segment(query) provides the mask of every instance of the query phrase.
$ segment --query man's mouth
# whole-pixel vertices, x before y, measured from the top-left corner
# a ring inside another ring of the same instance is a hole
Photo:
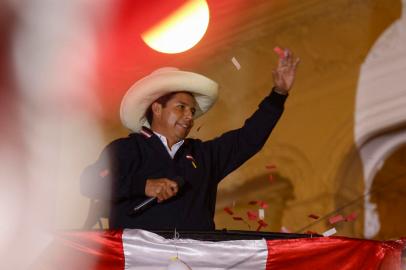
[[[176,124],[186,130],[190,129],[191,125],[190,124],[178,123]]]

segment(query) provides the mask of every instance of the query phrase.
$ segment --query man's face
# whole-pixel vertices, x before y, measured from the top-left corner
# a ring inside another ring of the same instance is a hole
[[[179,141],[185,138],[189,133],[194,123],[194,115],[196,111],[196,102],[193,96],[188,93],[181,92],[175,94],[167,103],[165,106],[154,102],[153,108],[153,112],[154,116],[152,128],[166,137],[173,142]]]

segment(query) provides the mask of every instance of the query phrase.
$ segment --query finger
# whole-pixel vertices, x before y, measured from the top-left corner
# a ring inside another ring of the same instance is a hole
[[[155,190],[155,197],[157,197],[158,198],[162,196],[162,192],[163,188],[161,187],[157,187]]]
[[[173,196],[172,183],[167,183],[165,188],[166,188],[165,190],[165,194],[166,198],[167,199]]]
[[[160,201],[164,201],[171,197],[170,195],[170,191],[168,190],[170,190],[166,184],[163,184],[161,192],[158,194],[158,198]]]
[[[292,55],[292,52],[289,50],[291,49],[285,48],[284,53],[284,58],[289,61]]]
[[[273,81],[275,82],[279,81],[279,73],[275,70],[272,71]]]
[[[177,183],[175,182],[174,182],[170,184],[169,187],[174,193],[175,194],[177,193],[179,188]]]
[[[175,194],[174,190],[170,187],[167,189],[166,195],[167,193],[167,199],[173,197]]]
[[[277,70],[279,71],[284,69],[285,68],[287,64],[287,60],[284,58],[280,58],[278,62]]]
[[[289,70],[295,72],[298,64],[300,61],[300,59],[298,58],[293,59],[292,57],[292,60],[290,64],[289,65]]]
[[[286,53],[287,65],[288,67],[292,67],[293,66],[295,62],[295,58],[294,54],[290,49],[286,49],[285,51]]]
[[[168,198],[168,194],[167,189],[165,186],[162,190],[162,191],[159,195],[162,200],[166,200]]]
[[[158,203],[159,203],[165,200],[165,198],[162,191],[158,193],[157,192],[156,196]]]
[[[178,187],[176,186],[172,187],[170,187],[171,192],[172,190],[173,195],[176,195],[178,192]]]
[[[279,69],[286,65],[287,58],[286,60],[286,54],[285,49],[283,49],[279,47],[275,47],[274,49],[275,53],[277,53],[279,57],[278,60],[278,64],[277,68]]]
[[[165,181],[166,187],[167,188],[172,190],[170,191],[177,193],[178,189],[178,183],[174,181],[168,179]]]
[[[283,51],[283,56],[282,61],[286,62],[285,63],[286,65],[287,61],[288,63],[291,56],[291,53],[289,49],[285,48]]]
[[[299,63],[300,63],[301,59],[298,57],[295,59],[294,65],[295,69]]]
[[[289,59],[288,58],[288,63],[289,67],[290,67],[294,66],[294,62],[295,60],[294,56],[292,52],[290,52]]]

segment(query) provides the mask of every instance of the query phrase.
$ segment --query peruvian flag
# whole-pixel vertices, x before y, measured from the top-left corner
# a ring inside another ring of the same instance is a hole
[[[87,231],[65,232],[57,235],[54,241],[32,267],[32,269],[50,269],[54,270],[73,269],[117,269],[174,270],[191,269],[195,270],[224,269],[250,270],[255,269],[306,269],[388,269],[392,270],[401,269],[401,253],[406,241],[376,241],[356,239],[341,237],[326,237],[274,240],[238,240],[213,242],[188,239],[166,239],[156,234],[147,231],[134,229],[127,229],[123,231]]]

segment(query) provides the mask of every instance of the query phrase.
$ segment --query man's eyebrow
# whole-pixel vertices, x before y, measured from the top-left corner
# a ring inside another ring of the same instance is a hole
[[[194,105],[190,106],[189,104],[182,101],[179,101],[177,102],[183,105],[186,105],[191,107],[193,108],[197,107]]]

